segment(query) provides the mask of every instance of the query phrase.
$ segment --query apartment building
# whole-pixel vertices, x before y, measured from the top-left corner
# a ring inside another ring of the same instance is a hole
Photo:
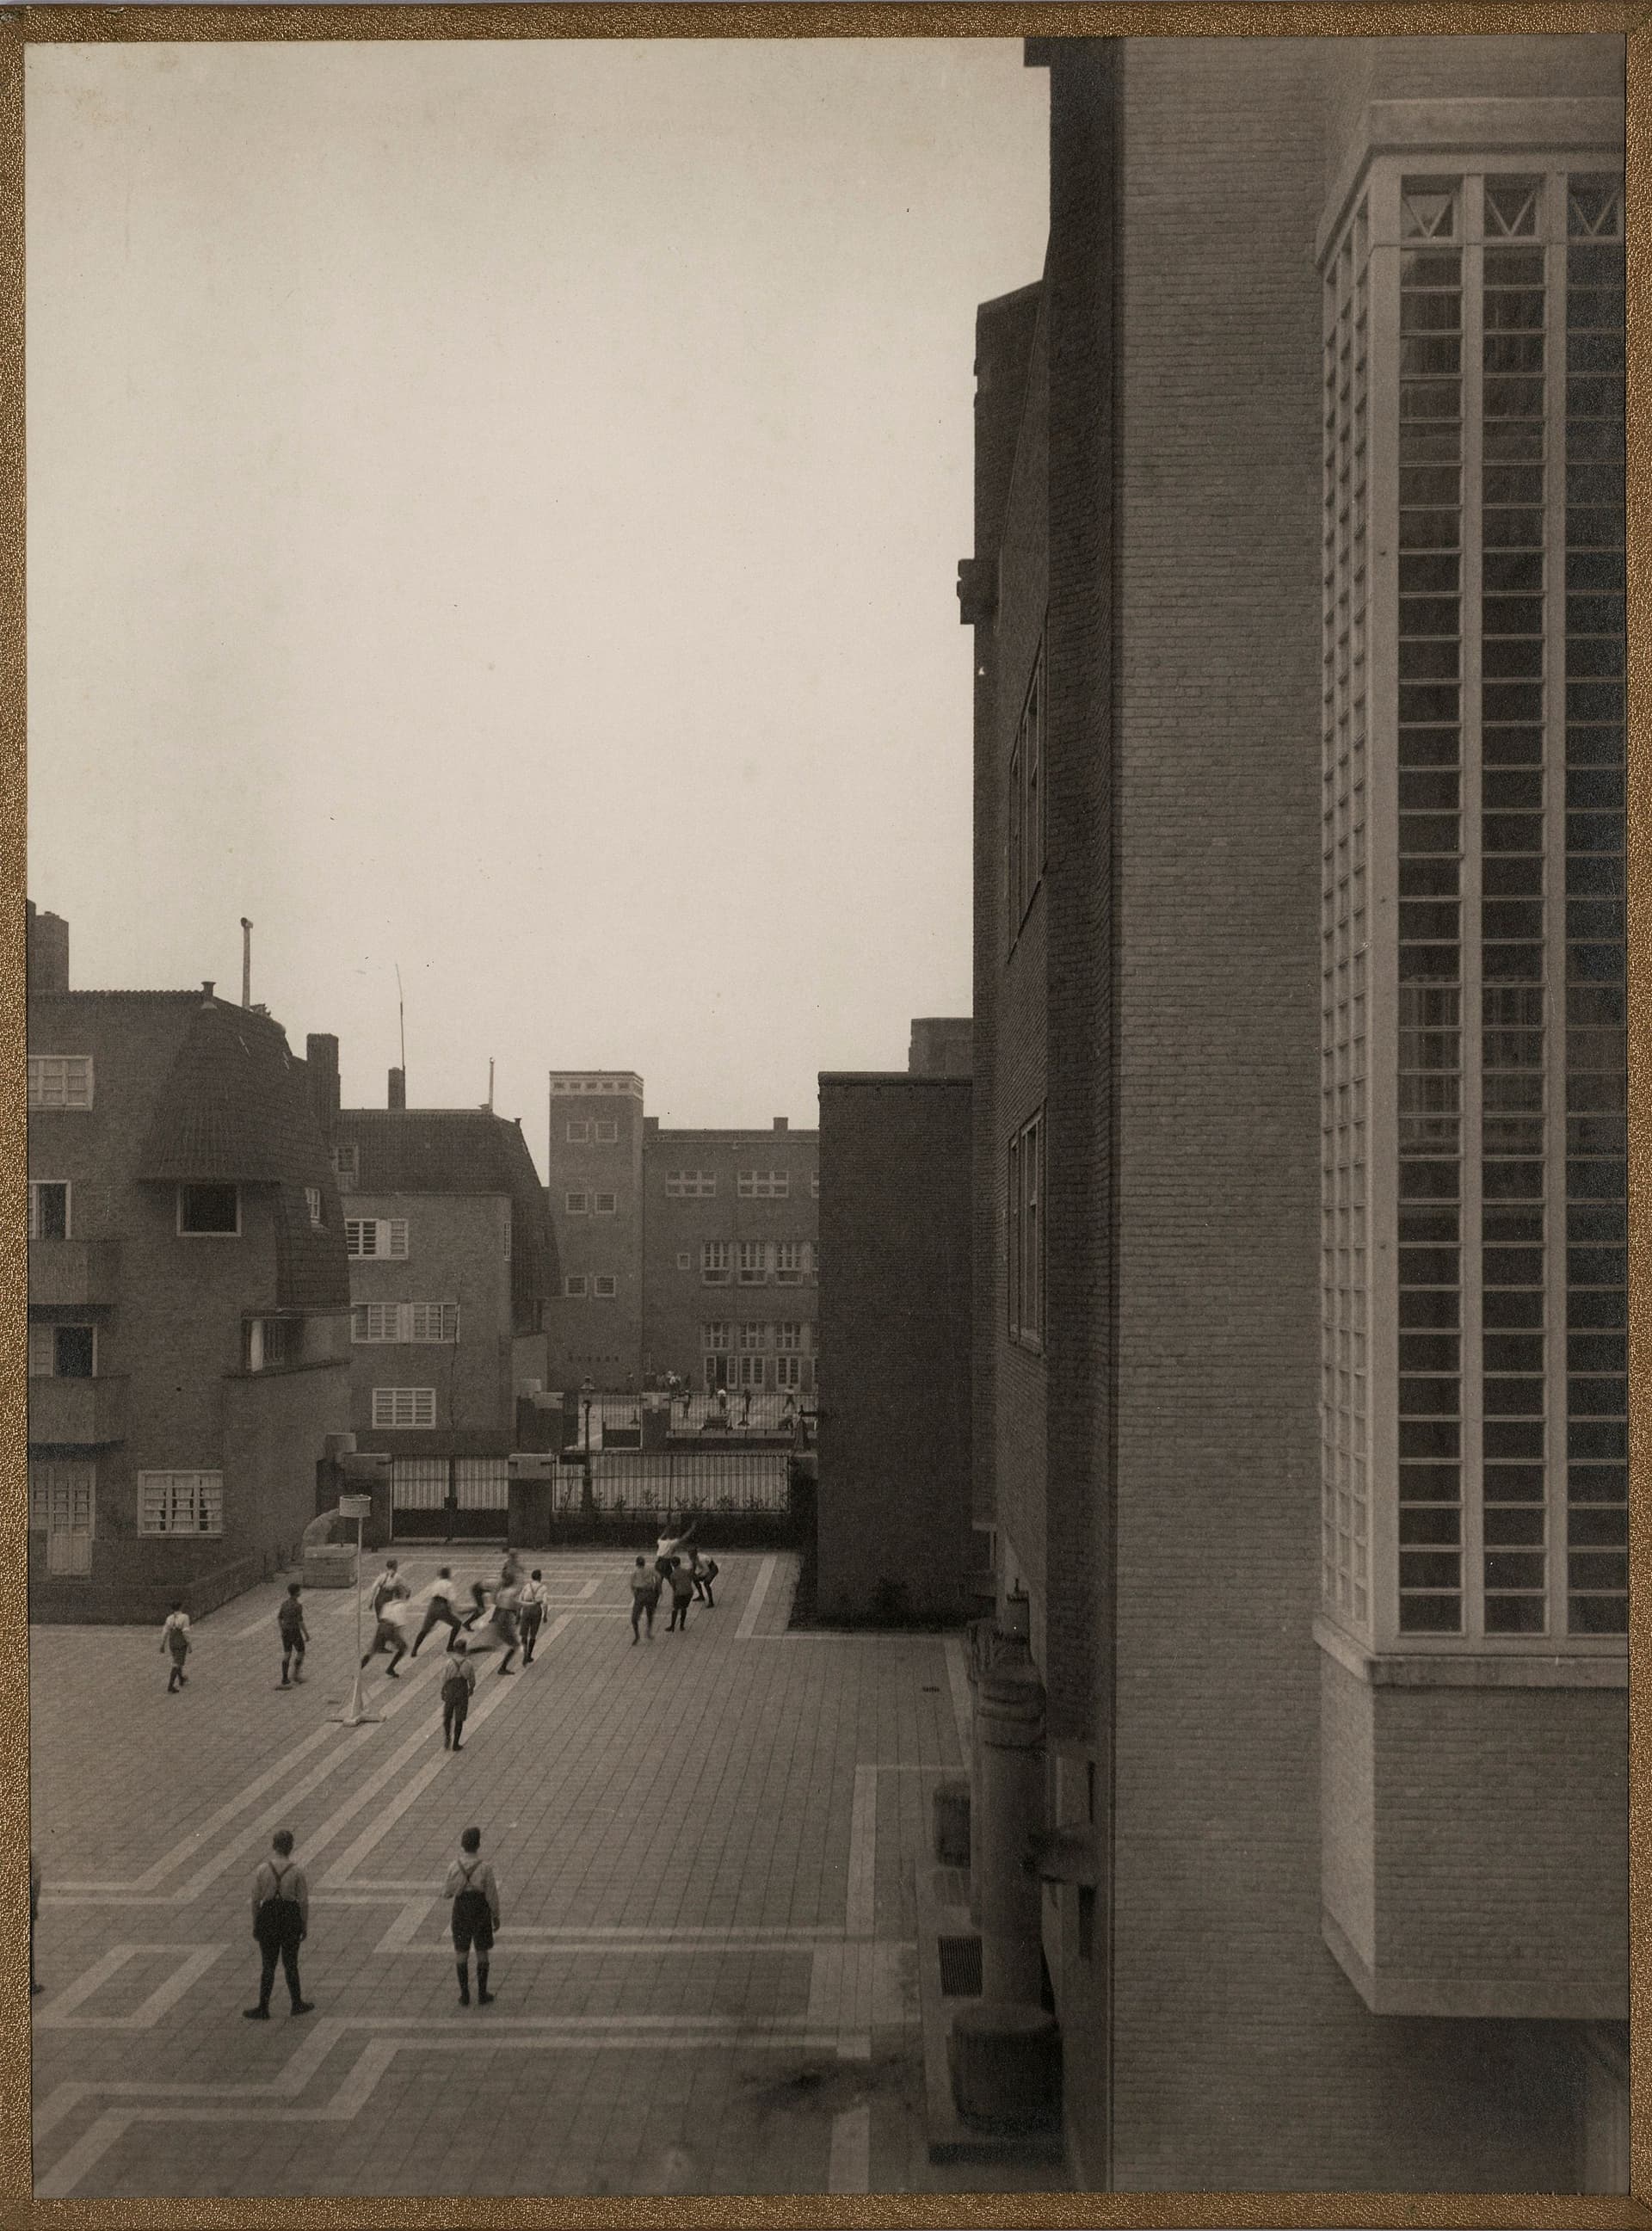
[[[554,1072],[550,1078],[549,1201],[561,1265],[562,1298],[552,1313],[550,1373],[564,1388],[590,1381],[606,1391],[641,1388],[674,1373],[698,1394],[813,1394],[817,1381],[819,1136],[777,1117],[768,1129],[664,1128],[644,1111],[644,1080],[631,1072]]]
[[[546,1387],[548,1374],[546,1318],[557,1282],[557,1249],[541,1187],[519,1123],[483,1109],[407,1109],[401,1070],[391,1071],[387,1108],[340,1109],[331,1128],[331,1155],[340,1194],[349,1277],[353,1416],[360,1451],[390,1456],[392,1526],[400,1536],[424,1531],[503,1533],[509,1456],[516,1444],[516,1398]]]
[[[343,1219],[306,1068],[267,1013],[219,999],[211,981],[190,993],[69,988],[67,926],[31,909],[27,1067],[29,1142],[29,1566],[32,1618],[146,1622],[178,1597],[199,1615],[288,1562],[316,1510],[317,1473],[328,1437],[350,1426],[349,1290]]]
[[[1128,2189],[1623,2189],[1627,2174],[1623,42],[1608,37],[1033,42],[1051,84],[1051,231],[1042,280],[978,313],[975,551],[959,576],[975,668],[975,1498],[994,1548],[1003,1631],[1027,1619],[1047,1720],[1041,1946],[1063,2034],[1067,2140],[1081,2183]]]

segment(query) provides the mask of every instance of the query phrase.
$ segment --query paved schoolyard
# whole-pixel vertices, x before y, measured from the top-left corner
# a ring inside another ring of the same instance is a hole
[[[573,1551],[541,1555],[552,1600],[534,1666],[504,1679],[484,1660],[462,1754],[441,1748],[439,1630],[393,1682],[374,1660],[368,1696],[384,1720],[354,1730],[332,1721],[353,1672],[353,1595],[308,1596],[312,1641],[306,1685],[282,1693],[272,1584],[199,1623],[187,1690],[169,1697],[158,1630],[37,1628],[31,1631],[32,1833],[45,1873],[34,2006],[35,2178],[38,2196],[875,2191],[1026,2189],[1033,2171],[931,2168],[924,2153],[910,1866],[926,1850],[929,1789],[958,1765],[967,1698],[960,1648],[941,1638],[787,1634],[793,1563],[786,1556],[726,1555],[714,1611],[695,1607],[687,1633],[631,1645],[625,1558]],[[256,1987],[250,1872],[277,1826],[292,1827],[313,1890],[303,1984],[317,2011],[294,2022],[279,1979],[269,2024],[243,2021]],[[460,1829],[474,1820],[499,1874],[504,1912],[488,2008],[458,2007],[441,1885]],[[462,1581],[497,1571],[498,1550],[406,1551],[416,1592],[450,1559]]]

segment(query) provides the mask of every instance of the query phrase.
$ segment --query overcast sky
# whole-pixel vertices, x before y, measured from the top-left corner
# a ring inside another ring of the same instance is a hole
[[[820,1069],[904,1066],[909,1017],[970,1009],[970,643],[956,618],[956,561],[969,553],[974,307],[1039,275],[1046,222],[1046,81],[1012,41],[29,47],[27,51],[30,896],[68,919],[76,985],[240,987],[240,915],[254,919],[254,991],[289,1031],[338,1032],[347,1102],[379,1104],[397,1051],[396,964],[405,982],[410,1101],[476,1105],[496,1059],[496,1106],[517,1116],[542,1166],[548,1068],[635,1068],[664,1122],[813,1124]]]

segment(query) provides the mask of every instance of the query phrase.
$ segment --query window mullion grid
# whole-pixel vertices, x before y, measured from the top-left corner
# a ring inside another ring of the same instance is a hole
[[[1566,1096],[1565,778],[1565,663],[1566,190],[1565,175],[1552,172],[1545,181],[1539,208],[1545,281],[1545,722],[1544,799],[1545,1045],[1545,1167],[1547,1175],[1545,1227],[1545,1597],[1547,1633],[1557,1637],[1566,1633],[1567,1491]]]
[[[1397,647],[1400,232],[1398,172],[1378,165],[1369,185],[1370,223],[1368,442],[1367,727],[1367,1072],[1384,1086],[1368,1094],[1366,1145],[1368,1243],[1364,1288],[1350,1281],[1354,1330],[1364,1325],[1367,1343],[1367,1436],[1372,1633],[1379,1648],[1397,1636],[1399,1458],[1398,1406],[1397,1096],[1387,1082],[1398,1077],[1397,909]]]
[[[1463,419],[1461,798],[1461,1388],[1463,1555],[1463,1634],[1476,1637],[1484,1633],[1484,1396],[1482,1288],[1483,1154],[1482,749],[1482,561],[1484,443],[1482,179],[1467,176],[1461,186],[1466,237],[1463,249]]]

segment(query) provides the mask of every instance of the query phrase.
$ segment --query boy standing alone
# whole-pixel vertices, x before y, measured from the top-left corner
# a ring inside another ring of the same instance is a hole
[[[476,1666],[468,1653],[468,1647],[463,1638],[456,1638],[450,1647],[455,1662],[444,1672],[441,1690],[444,1730],[444,1747],[457,1750],[462,1748],[463,1728],[476,1685]]]
[[[291,1860],[294,1840],[291,1830],[281,1829],[273,1837],[272,1853],[256,1870],[252,1893],[254,1934],[262,1962],[258,2005],[244,2011],[247,2020],[269,2021],[269,2005],[278,1958],[284,1972],[295,2017],[313,2010],[313,2003],[302,1998],[298,1966],[298,1948],[308,1934],[309,1892],[303,1869]]]
[[[479,1854],[482,1831],[473,1825],[462,1833],[460,1854],[449,1870],[444,1892],[453,1900],[452,1932],[461,2005],[470,2006],[469,1955],[473,1943],[476,1954],[477,2002],[483,2006],[491,2002],[495,1995],[489,1989],[489,1958],[494,1936],[501,1919],[499,1893],[493,1869]]]
[[[278,1623],[282,1643],[282,1663],[281,1686],[285,1688],[303,1679],[302,1668],[308,1635],[301,1599],[301,1582],[288,1583],[288,1592],[278,1610]]]

